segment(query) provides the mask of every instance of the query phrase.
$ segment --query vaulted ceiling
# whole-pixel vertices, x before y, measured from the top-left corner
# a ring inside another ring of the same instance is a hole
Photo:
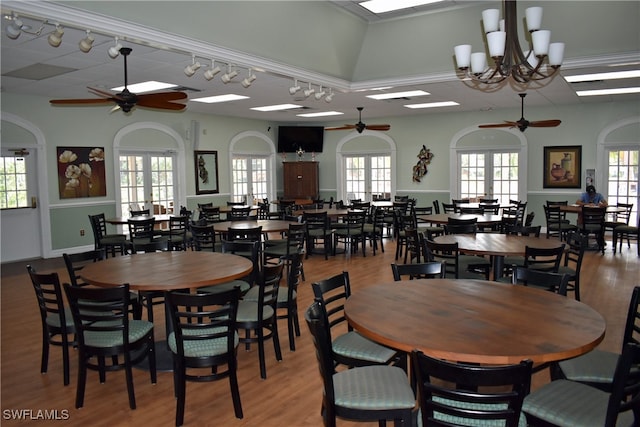
[[[3,17],[15,12],[30,28],[13,41],[4,32],[10,20],[2,19],[2,91],[51,98],[91,98],[87,86],[107,90],[123,84],[123,57],[112,59],[106,53],[117,35],[122,45],[134,48],[129,60],[129,84],[150,80],[176,83],[190,98],[235,93],[249,98],[229,103],[205,104],[189,101],[187,110],[201,113],[243,117],[287,123],[343,121],[347,124],[357,118],[356,107],[363,106],[367,118],[450,112],[514,108],[514,121],[521,105],[517,92],[527,91],[527,106],[547,106],[599,102],[640,100],[639,94],[584,98],[576,96],[576,89],[640,84],[640,80],[569,84],[561,76],[615,69],[638,69],[640,65],[640,1],[569,1],[539,2],[544,9],[543,27],[551,30],[553,41],[564,41],[567,45],[562,73],[544,86],[517,87],[509,84],[491,91],[476,89],[456,75],[452,46],[470,42],[476,51],[482,48],[481,10],[501,7],[497,1],[448,1],[437,5],[377,16],[363,10],[355,1],[141,1],[1,2]],[[219,75],[209,82],[202,75],[213,60],[224,69],[231,63],[240,73],[230,84],[221,83]],[[379,101],[365,97],[373,93],[416,89],[431,93],[427,96]],[[303,88],[336,93],[331,103],[287,91],[296,78]],[[460,106],[423,110],[405,108],[408,103],[455,101]],[[54,28],[50,23],[60,23],[65,31],[60,47],[50,47],[46,38]],[[301,106],[294,110],[264,113],[250,108],[290,102]],[[90,52],[82,53],[77,46],[88,29],[96,40]],[[310,119],[296,114],[331,110],[342,112],[342,116]],[[193,77],[187,77],[182,70],[192,62],[192,54],[203,65]],[[249,68],[258,76],[249,88],[240,85]],[[518,2],[520,14],[536,2]],[[102,108],[107,115],[110,107],[54,107],[59,108]],[[44,20],[48,20],[43,31],[34,35]]]

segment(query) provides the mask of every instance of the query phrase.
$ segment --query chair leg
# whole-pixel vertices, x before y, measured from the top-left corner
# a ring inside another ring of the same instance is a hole
[[[78,377],[77,382],[76,401],[75,405],[77,409],[81,408],[83,407],[85,388],[86,384],[87,370],[86,362],[87,364],[86,355],[80,351],[78,355],[79,361]]]
[[[42,344],[41,367],[41,373],[44,374],[47,372],[48,368],[49,349],[50,347],[49,339],[49,335],[43,324]]]
[[[68,338],[65,334],[62,337],[62,343],[63,365],[63,383],[66,387],[70,381],[69,350],[69,345]]]
[[[233,360],[230,364],[229,369],[230,373],[229,374],[230,387],[231,391],[235,414],[236,418],[241,419],[243,418],[243,413],[242,409],[237,376],[237,361]]]
[[[176,392],[176,426],[181,426],[184,421],[185,404],[186,396],[186,369],[182,364],[174,374],[174,388]]]
[[[132,410],[136,409],[136,405],[134,387],[133,379],[132,366],[129,354],[125,354],[124,357],[125,368],[125,372],[129,402],[130,407]]]

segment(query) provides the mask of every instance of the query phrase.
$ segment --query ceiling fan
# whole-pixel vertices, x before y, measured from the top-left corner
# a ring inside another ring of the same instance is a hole
[[[124,89],[119,93],[115,94],[99,89],[88,87],[88,90],[102,98],[80,99],[60,99],[50,100],[50,103],[56,105],[81,104],[101,104],[116,103],[115,109],[120,108],[127,114],[135,106],[150,108],[180,111],[186,108],[186,104],[173,102],[174,101],[182,100],[188,97],[186,93],[177,91],[162,92],[136,95],[127,89],[128,82],[127,71],[127,58],[133,49],[127,47],[123,47],[119,50],[124,59]]]
[[[496,124],[489,124],[479,125],[480,128],[490,128],[509,127],[509,128],[518,127],[522,133],[529,127],[555,127],[559,125],[562,121],[553,119],[551,120],[533,121],[529,121],[524,118],[524,99],[527,93],[520,93],[519,95],[521,98],[521,118],[517,121],[505,121],[504,123]]]
[[[390,129],[390,125],[386,124],[381,124],[367,125],[361,121],[361,114],[364,107],[356,107],[359,112],[359,122],[355,124],[345,124],[344,126],[334,127],[325,128],[325,130],[347,130],[356,129],[358,133],[362,133],[364,129],[382,131],[386,131]]]

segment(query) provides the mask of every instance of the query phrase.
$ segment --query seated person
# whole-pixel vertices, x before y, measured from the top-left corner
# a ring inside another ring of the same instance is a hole
[[[586,188],[586,192],[582,193],[581,197],[576,202],[576,204],[581,205],[588,205],[607,206],[607,202],[605,198],[599,193],[598,193],[593,185],[588,185]]]

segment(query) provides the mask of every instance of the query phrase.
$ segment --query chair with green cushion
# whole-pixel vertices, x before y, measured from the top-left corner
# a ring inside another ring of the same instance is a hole
[[[278,295],[276,307],[278,311],[284,311],[284,314],[278,314],[276,319],[287,319],[288,336],[291,351],[295,351],[295,337],[300,335],[300,331],[297,300],[298,286],[302,280],[302,254],[293,254],[289,270],[287,274],[286,286],[279,286],[278,291]],[[243,296],[243,300],[250,301],[257,301],[259,297],[259,287],[253,287]]]
[[[566,221],[564,213],[559,209],[561,209],[560,205],[545,205],[543,207],[545,212],[546,226],[546,238],[557,237],[561,240],[566,240],[566,236],[569,232],[573,232],[578,230],[577,226]]]
[[[75,338],[69,339],[69,335],[76,334],[71,312],[65,308],[58,273],[38,274],[30,264],[26,266],[37,298],[41,318],[42,332],[41,373],[46,373],[48,369],[49,349],[51,344],[62,347],[63,377],[63,383],[66,387],[69,383],[69,347],[76,345]]]
[[[584,256],[588,243],[588,239],[584,236],[576,232],[572,232],[567,235],[567,249],[565,250],[563,260],[558,270],[559,273],[568,274],[569,278],[568,291],[573,291],[576,300],[580,301],[580,272]]]
[[[404,275],[410,280],[428,278],[444,278],[446,271],[445,266],[443,262],[423,262],[425,263],[405,264],[391,264],[392,272],[395,281],[400,281]]]
[[[240,336],[240,343],[244,343],[247,351],[250,351],[250,343],[257,343],[261,378],[266,380],[265,341],[269,339],[273,342],[276,359],[281,362],[282,358],[277,323],[277,303],[279,286],[284,268],[284,263],[282,259],[278,264],[269,264],[264,266],[259,276],[258,283],[258,296],[256,300],[241,299],[238,308],[236,326],[239,331],[244,330],[245,334]]]
[[[96,250],[92,250],[73,254],[63,253],[63,257],[69,276],[70,282],[72,286],[87,286],[88,284],[83,281],[78,273],[88,264],[104,260],[106,257],[106,252],[104,248]],[[140,300],[140,296],[135,291],[130,292],[131,309],[134,319],[141,319],[143,306]]]
[[[415,207],[411,210],[414,216],[414,221],[419,233],[422,234],[429,235],[433,237],[444,234],[444,229],[440,226],[434,225],[422,217],[433,214],[433,209],[430,205],[429,207]]]
[[[125,370],[130,409],[135,409],[136,405],[134,389],[132,367],[145,359],[148,359],[151,383],[156,384],[156,365],[153,323],[145,320],[130,320],[128,315],[130,290],[127,284],[110,288],[75,287],[65,283],[64,288],[69,302],[77,335],[79,364],[78,373],[78,382],[75,408],[83,407],[88,368],[99,372],[100,383],[104,383],[106,379],[106,371]],[[105,358],[111,358],[114,363],[108,366],[105,365]],[[123,362],[116,363],[121,355]]]
[[[561,244],[558,248],[540,248],[532,246],[525,246],[524,267],[543,271],[556,272],[557,274],[564,252],[565,244]]]
[[[167,341],[173,355],[175,393],[176,397],[176,427],[184,423],[186,392],[186,381],[203,382],[229,378],[231,395],[236,418],[243,419],[243,414],[237,376],[237,350],[239,339],[236,329],[236,322],[240,293],[237,287],[222,292],[213,294],[209,293],[202,294],[174,291],[167,294],[168,308],[174,331],[169,334]],[[209,400],[209,404],[224,405],[229,404],[221,399]],[[207,372],[201,368],[209,368]]]
[[[533,236],[539,238],[541,231],[541,226],[526,226],[521,224],[509,223],[505,223],[502,227],[502,231],[504,234],[520,236]],[[504,257],[503,266],[504,264],[503,276],[509,276],[514,266],[524,266],[524,256],[519,256],[513,255]]]
[[[88,216],[91,224],[94,238],[94,248],[97,249],[104,248],[111,253],[114,257],[117,250],[122,256],[125,252],[127,243],[126,242],[126,236],[123,234],[111,234],[107,233],[106,219],[104,213]]]
[[[344,304],[351,294],[349,275],[347,271],[343,272],[312,284],[313,291],[315,299],[321,302],[327,314],[330,328],[340,330],[346,325],[347,331],[338,336],[334,337],[332,344],[333,357],[336,362],[351,367],[373,365],[383,365],[394,364],[406,368],[406,355],[393,349],[386,347],[368,339],[357,332],[348,324],[344,310]]]
[[[622,353],[617,359],[610,393],[579,382],[561,379],[553,381],[532,392],[524,399],[523,410],[531,426],[589,427],[639,426],[640,421],[640,385],[637,368],[640,363],[640,346],[635,343],[626,343],[623,348]]]
[[[198,288],[198,293],[216,293],[225,291],[235,287],[239,287],[243,295],[252,288],[257,282],[260,271],[260,256],[259,252],[260,242],[244,241],[231,241],[223,240],[221,248],[223,253],[227,253],[242,256],[250,260],[253,266],[252,270],[247,276],[227,282],[210,286]]]
[[[365,234],[365,241],[369,239],[372,250],[375,257],[379,242],[381,250],[384,254],[384,246],[383,241],[385,224],[384,219],[387,213],[385,210],[379,207],[373,206],[372,209],[371,219],[364,224],[363,230]]]
[[[582,223],[580,227],[580,232],[586,236],[594,235],[598,249],[603,255],[605,250],[604,228],[606,213],[606,207],[598,207],[583,205],[581,217],[582,219]]]
[[[458,243],[439,243],[425,238],[423,241],[423,250],[426,255],[425,261],[431,262],[435,261],[445,263],[446,277],[458,279],[460,278],[469,279],[483,279],[488,280],[491,266],[489,262],[481,257],[469,255],[461,255],[458,247]]]
[[[321,244],[323,248],[323,252],[326,260],[328,260],[328,256],[332,251],[333,230],[330,228],[331,223],[326,211],[315,213],[303,212],[302,221],[307,224],[307,237],[305,258],[307,258],[315,252],[315,247]]]
[[[627,225],[621,225],[616,227],[613,231],[613,251],[615,255],[618,239],[620,237],[620,251],[622,251],[622,244],[625,237],[628,243],[628,247],[630,247],[630,239],[635,239],[637,248],[637,256],[640,256],[640,241],[639,237],[640,233],[640,215],[638,215],[638,221],[635,226]]]
[[[297,223],[290,223],[284,239],[270,240],[266,240],[264,243],[263,253],[264,263],[272,262],[270,260],[276,259],[276,263],[280,260],[284,261],[286,274],[289,272],[292,258],[294,254],[304,254],[305,250],[304,247],[307,240],[307,223]],[[304,272],[303,279],[304,281]]]
[[[569,279],[569,275],[539,270],[532,269],[524,267],[516,266],[513,270],[511,278],[511,283],[515,285],[524,285],[557,293],[563,296],[567,296],[567,286]]]
[[[405,371],[399,367],[385,365],[361,366],[336,372],[335,343],[332,347],[331,327],[322,301],[317,300],[305,311],[305,320],[313,337],[320,373],[323,381],[322,408],[323,426],[328,427],[336,427],[336,417],[350,420],[367,421],[378,421],[379,425],[385,425],[386,420],[393,420],[396,426],[409,426],[414,425],[415,396]]]
[[[552,379],[566,379],[587,384],[607,392],[611,392],[612,385],[617,361],[619,357],[618,353],[595,349],[581,356],[559,362],[553,365],[551,371]],[[623,336],[623,346],[629,343],[640,344],[640,286],[636,286],[633,290],[627,313],[625,328]]]
[[[415,349],[411,354],[411,370],[416,377],[420,412],[418,416],[418,426],[431,426],[526,427],[527,423],[522,410],[523,400],[529,392],[532,372],[532,363],[529,359],[513,365],[483,366],[475,364],[454,363],[430,357]]]
[[[222,243],[216,240],[217,235],[211,225],[190,224],[189,228],[192,234],[193,248],[196,251],[201,251],[222,252]]]
[[[169,250],[186,250],[187,246],[187,236],[188,222],[189,220],[187,216],[171,216],[169,222],[169,229],[167,232],[168,240],[168,244]]]
[[[347,214],[343,219],[342,226],[335,229],[334,235],[333,250],[335,255],[337,245],[340,241],[344,244],[345,252],[357,253],[358,245],[362,245],[362,255],[366,257],[366,250],[364,228],[366,213],[359,211],[348,211]]]
[[[633,203],[622,203],[618,202],[615,206],[621,209],[621,212],[608,213],[605,222],[605,231],[610,230],[613,232],[614,229],[619,226],[628,226],[629,222],[633,209]]]

